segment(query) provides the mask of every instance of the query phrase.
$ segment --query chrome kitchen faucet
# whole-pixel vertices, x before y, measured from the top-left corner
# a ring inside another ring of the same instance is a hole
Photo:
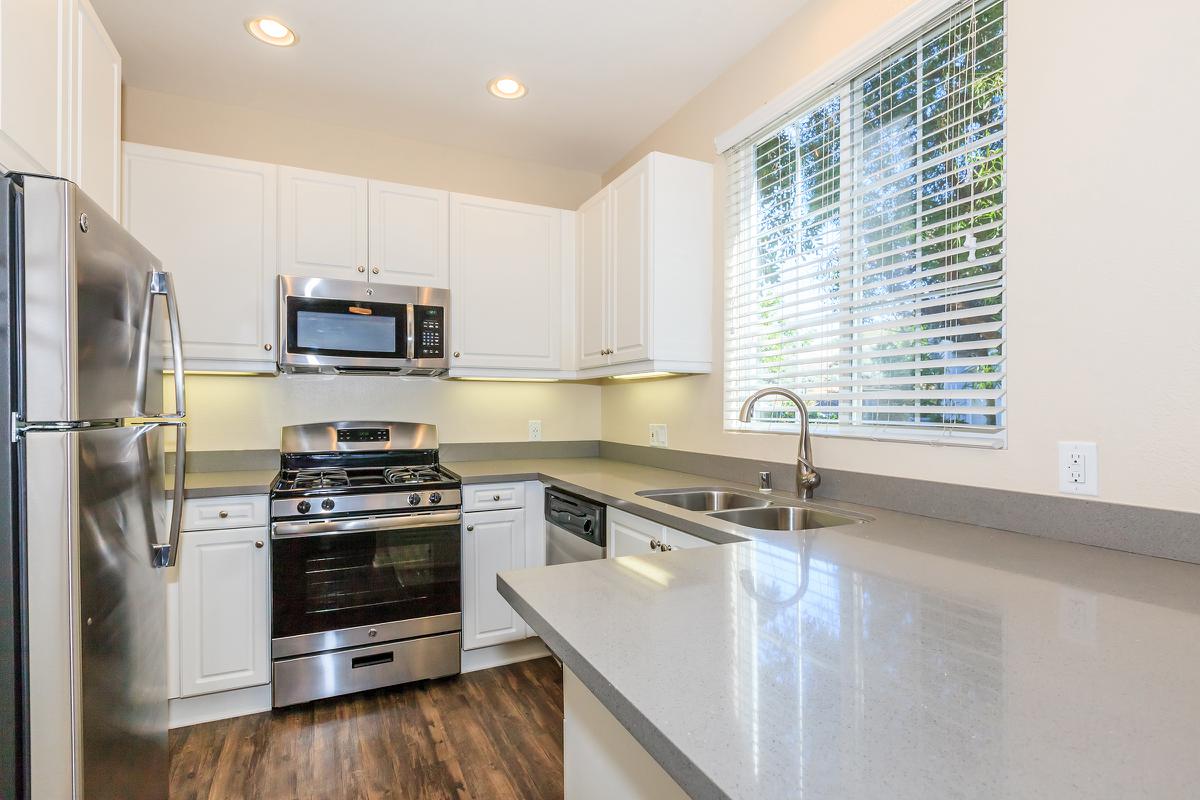
[[[769,387],[757,391],[745,400],[739,413],[739,420],[744,423],[749,422],[755,403],[765,397],[775,395],[783,397],[794,403],[797,407],[801,425],[800,438],[797,453],[796,493],[803,499],[812,499],[814,489],[820,485],[821,479],[813,464],[811,436],[806,405],[795,392],[781,387]]]

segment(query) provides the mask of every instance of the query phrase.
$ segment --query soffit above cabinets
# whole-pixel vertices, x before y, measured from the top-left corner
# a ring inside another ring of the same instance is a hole
[[[148,3],[143,0],[95,0],[96,8],[122,54],[127,85],[359,128],[592,172],[608,168],[804,4],[804,0],[674,0],[546,3],[541,0],[510,0],[501,4],[426,1],[330,3],[326,0],[294,0],[273,10],[300,37],[295,47],[269,47],[246,34],[245,21],[265,9],[234,0],[212,0],[202,3]],[[519,101],[500,101],[487,92],[487,82],[500,75],[513,75],[529,88]]]

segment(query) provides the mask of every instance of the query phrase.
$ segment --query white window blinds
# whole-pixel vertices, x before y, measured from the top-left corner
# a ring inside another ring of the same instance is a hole
[[[795,407],[786,401],[759,403],[749,424],[737,421],[743,399],[765,386],[786,386],[804,397],[814,433],[1004,447],[1005,0],[963,3],[918,36],[878,56],[869,65],[726,153],[730,183],[727,247],[725,411],[726,429],[791,431],[798,427]]]

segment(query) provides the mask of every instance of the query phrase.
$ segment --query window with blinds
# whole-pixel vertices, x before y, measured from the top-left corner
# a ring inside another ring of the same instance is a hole
[[[770,385],[790,388],[804,398],[814,433],[992,447],[1004,447],[1005,27],[1004,0],[965,2],[917,37],[887,51],[864,68],[726,153],[730,183],[727,252],[725,413],[726,429],[788,431],[798,429],[797,408],[787,401],[759,402],[749,423],[737,420],[742,401],[756,390]]]

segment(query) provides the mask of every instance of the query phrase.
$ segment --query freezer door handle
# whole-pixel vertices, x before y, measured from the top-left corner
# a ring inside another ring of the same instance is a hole
[[[160,295],[165,298],[169,323],[174,374],[176,410],[173,414],[152,415],[144,418],[156,420],[174,420],[183,419],[186,415],[184,371],[182,336],[176,297],[171,274],[165,271],[153,271],[148,274],[147,288],[143,313],[142,346],[143,357],[141,397],[144,403],[150,373],[149,356],[153,302],[154,297]]]
[[[174,567],[177,559],[182,521],[186,471],[186,422],[163,422],[162,424],[176,427],[176,456],[173,494],[168,543],[164,544],[156,543],[152,549],[152,565],[157,568]]]

